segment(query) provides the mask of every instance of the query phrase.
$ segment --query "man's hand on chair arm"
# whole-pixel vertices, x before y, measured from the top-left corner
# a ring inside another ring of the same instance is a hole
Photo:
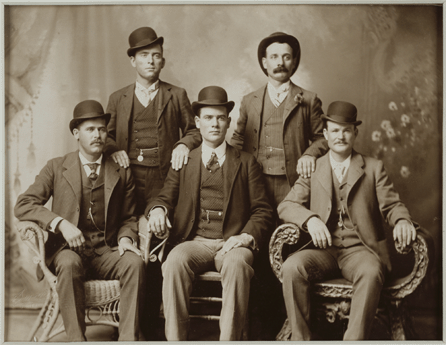
[[[154,235],[160,238],[164,236],[167,230],[171,228],[171,224],[167,216],[166,210],[162,207],[155,207],[149,212],[147,226],[147,231],[156,234]]]
[[[408,220],[404,219],[399,219],[401,220],[398,220],[395,226],[393,231],[393,235],[394,241],[397,241],[402,247],[402,249],[404,249],[412,243],[416,238],[416,230],[412,223]]]

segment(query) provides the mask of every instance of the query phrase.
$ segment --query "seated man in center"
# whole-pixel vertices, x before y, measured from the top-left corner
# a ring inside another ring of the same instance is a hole
[[[189,153],[189,163],[179,171],[170,169],[164,186],[157,198],[147,206],[146,212],[149,216],[148,230],[161,237],[171,227],[170,243],[175,245],[162,267],[163,277],[163,299],[165,320],[165,333],[168,341],[187,340],[189,327],[189,301],[194,277],[206,271],[216,270],[222,274],[223,299],[220,321],[220,340],[228,341],[241,339],[249,299],[250,281],[254,273],[252,266],[255,255],[263,240],[267,239],[272,223],[272,209],[267,199],[261,169],[255,158],[251,154],[239,151],[226,143],[225,138],[231,119],[229,115],[235,103],[227,100],[226,90],[216,86],[210,86],[201,90],[198,96],[198,101],[191,105],[196,116],[195,120],[203,139],[202,145]],[[173,219],[172,227],[169,219]]]

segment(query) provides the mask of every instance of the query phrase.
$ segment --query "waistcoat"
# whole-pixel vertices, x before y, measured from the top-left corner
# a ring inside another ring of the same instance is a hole
[[[82,187],[82,195],[78,227],[82,232],[86,241],[84,254],[88,256],[92,255],[93,248],[99,248],[105,246],[104,240],[105,222],[104,180],[105,170],[104,164],[102,164],[98,178],[94,183],[88,178],[83,167],[81,165]],[[92,220],[89,214],[89,209],[91,205]]]
[[[270,175],[285,175],[285,158],[283,144],[283,113],[284,111],[286,98],[277,108],[272,103],[268,93],[265,93],[264,99],[262,120],[262,124],[260,132],[259,151],[258,159],[263,168],[263,173]]]
[[[130,142],[129,147],[129,158],[132,164],[147,166],[159,166],[158,141],[157,116],[157,106],[159,98],[159,91],[154,99],[144,108],[134,93],[133,104],[130,124],[129,129]],[[137,158],[140,154],[140,149],[153,149],[154,150],[149,150],[143,151],[143,160],[138,162]]]
[[[342,183],[340,183],[332,170],[333,191],[332,210],[328,223],[328,228],[332,234],[333,245],[339,247],[350,247],[362,243],[354,229],[353,224],[347,212],[348,209],[347,204],[347,185],[346,181],[348,170],[344,176]],[[344,208],[345,213],[341,215],[343,226],[339,226],[339,216],[341,212]]]
[[[202,162],[201,167],[200,205],[200,219],[196,234],[207,238],[218,239],[223,239],[223,231],[222,227],[223,223],[223,210],[224,198],[223,183],[224,185],[223,176],[223,170],[221,167],[212,173],[208,170],[206,168]]]

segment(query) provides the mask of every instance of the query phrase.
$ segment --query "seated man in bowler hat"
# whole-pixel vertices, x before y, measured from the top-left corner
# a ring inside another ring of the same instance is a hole
[[[328,142],[329,152],[317,160],[315,172],[308,178],[301,176],[278,208],[279,215],[282,221],[296,224],[311,235],[312,245],[289,256],[283,264],[283,291],[287,313],[291,328],[291,340],[311,340],[310,321],[310,283],[315,280],[329,279],[341,275],[353,284],[353,291],[348,327],[344,335],[344,340],[360,340],[369,339],[386,273],[391,269],[385,239],[383,220],[393,227],[393,238],[404,248],[416,239],[416,230],[413,224],[408,210],[401,201],[383,166],[383,162],[356,152],[353,147],[361,121],[357,121],[357,109],[352,103],[337,101],[330,104],[326,115],[321,116],[324,122],[324,135]]]
[[[163,37],[158,37],[155,31],[149,27],[142,27],[133,31],[128,38],[130,46],[127,51],[130,61],[136,72],[136,82],[129,85],[115,92],[110,96],[106,112],[111,113],[111,119],[108,125],[109,136],[105,149],[118,164],[125,168],[130,167],[135,179],[137,203],[136,214],[141,216],[148,202],[157,195],[163,186],[170,165],[177,170],[187,163],[189,151],[200,145],[201,139],[199,132],[195,126],[193,113],[185,90],[179,87],[167,83],[159,79],[161,71],[165,65],[165,59],[163,55]]]
[[[218,86],[209,86],[200,91],[197,102],[192,104],[197,126],[200,130],[203,140],[202,146],[190,152],[188,164],[180,172],[170,168],[165,185],[156,199],[148,205],[146,212],[149,213],[148,230],[160,236],[171,228],[169,240],[174,247],[163,264],[163,303],[166,322],[165,331],[167,341],[187,340],[189,325],[189,299],[195,275],[211,270],[219,271],[222,276],[223,298],[220,322],[220,341],[240,340],[247,312],[251,279],[254,275],[253,264],[256,253],[264,240],[269,238],[273,211],[266,196],[262,173],[256,159],[250,154],[238,150],[226,143],[225,138],[231,119],[229,115],[235,103],[228,101],[226,91]]]
[[[143,340],[140,334],[139,319],[145,284],[144,264],[140,252],[137,248],[138,237],[136,220],[134,214],[136,204],[134,192],[135,188],[130,169],[123,169],[110,157],[102,153],[107,136],[107,124],[110,119],[110,114],[105,114],[101,105],[93,100],[86,100],[76,105],[73,118],[68,126],[78,143],[78,150],[61,157],[50,160],[37,176],[35,182],[18,199],[14,211],[17,218],[22,221],[34,221],[48,233],[48,240],[45,245],[46,253],[46,264],[57,276],[57,291],[60,303],[60,309],[66,332],[69,341],[85,341],[85,300],[84,281],[95,279],[119,280],[121,288],[121,304],[119,318],[119,340],[128,341]],[[51,211],[43,206],[53,197]],[[44,277],[39,270],[40,279]]]

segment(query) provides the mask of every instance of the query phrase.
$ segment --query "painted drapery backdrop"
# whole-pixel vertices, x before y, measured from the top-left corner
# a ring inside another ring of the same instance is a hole
[[[6,307],[38,307],[44,296],[43,283],[36,283],[31,255],[20,240],[14,226],[13,208],[19,194],[26,190],[47,160],[76,149],[77,145],[68,128],[74,106],[83,99],[99,100],[105,108],[112,92],[135,81],[135,73],[126,54],[129,33],[140,26],[151,26],[165,39],[164,50],[166,65],[161,74],[161,79],[186,89],[191,102],[195,100],[200,89],[210,85],[223,86],[236,105],[232,113],[233,121],[227,140],[232,135],[242,96],[266,84],[266,79],[258,64],[256,53],[259,41],[273,32],[282,31],[298,37],[302,50],[300,66],[292,80],[299,85],[317,93],[323,103],[324,112],[332,101],[343,100],[355,103],[362,121],[356,147],[358,151],[383,159],[389,173],[415,220],[430,231],[436,241],[437,262],[441,254],[441,207],[442,49],[442,6],[303,5],[162,5],[22,6],[5,6],[6,102],[5,116],[6,136],[6,200],[5,205]],[[425,291],[429,291],[437,280],[432,277]]]

